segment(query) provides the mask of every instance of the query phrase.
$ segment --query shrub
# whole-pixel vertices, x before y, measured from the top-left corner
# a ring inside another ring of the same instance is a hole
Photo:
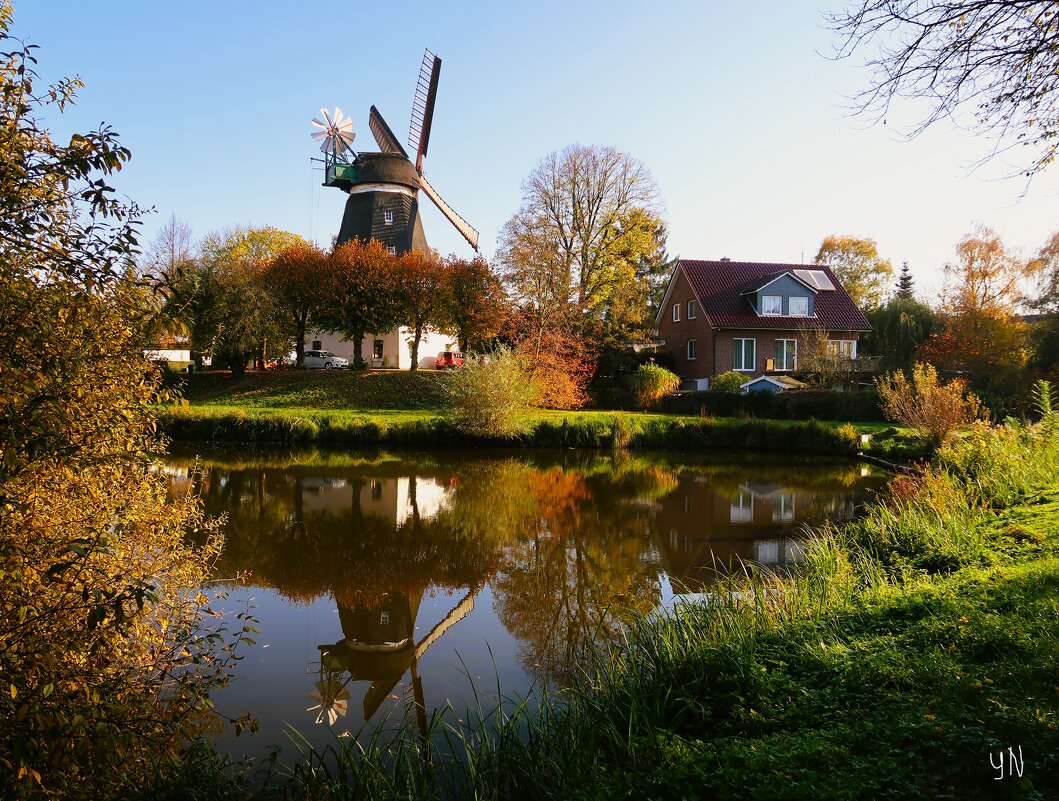
[[[655,408],[665,395],[677,389],[680,384],[680,379],[677,375],[666,369],[652,364],[643,364],[637,368],[635,376],[635,386],[638,406],[643,409]]]
[[[740,392],[741,386],[746,380],[745,376],[737,371],[731,370],[716,376],[710,380],[710,389],[719,392]]]
[[[509,438],[525,432],[528,422],[528,415],[539,394],[535,383],[515,353],[508,348],[500,347],[486,358],[469,358],[464,367],[452,376],[447,388],[449,403],[448,417],[458,431],[476,436]]]
[[[968,392],[966,380],[955,379],[945,384],[939,384],[935,368],[929,364],[917,363],[913,368],[911,378],[899,371],[879,379],[878,386],[884,413],[888,419],[904,424],[915,430],[927,446],[932,449],[940,448],[953,432],[979,418],[982,412],[981,401],[972,393]]]

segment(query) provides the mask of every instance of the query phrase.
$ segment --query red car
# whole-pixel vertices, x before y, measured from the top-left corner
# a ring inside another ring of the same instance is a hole
[[[435,369],[455,369],[464,366],[464,358],[463,354],[457,351],[443,351],[436,356]]]

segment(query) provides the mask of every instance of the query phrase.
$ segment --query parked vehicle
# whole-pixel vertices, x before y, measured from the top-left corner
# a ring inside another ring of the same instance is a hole
[[[331,369],[345,368],[348,367],[348,360],[338,356],[332,352],[323,350],[310,350],[305,352],[303,366],[310,369],[318,368]]]
[[[463,367],[464,363],[464,358],[463,354],[457,351],[445,351],[438,354],[435,363],[435,369],[454,369]]]

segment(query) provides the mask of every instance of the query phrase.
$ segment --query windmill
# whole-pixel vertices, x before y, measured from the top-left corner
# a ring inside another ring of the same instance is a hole
[[[325,186],[338,187],[349,194],[337,240],[338,244],[355,239],[365,241],[376,239],[397,253],[413,250],[428,250],[419,211],[419,191],[423,192],[477,252],[478,232],[444,200],[423,175],[423,162],[427,152],[442,60],[427,49],[424,55],[412,107],[408,144],[415,153],[414,163],[376,107],[372,105],[369,112],[369,127],[381,152],[353,152],[350,146],[352,139],[352,123],[343,135],[340,117],[331,136],[330,118],[315,122],[322,130],[313,134],[325,152]]]

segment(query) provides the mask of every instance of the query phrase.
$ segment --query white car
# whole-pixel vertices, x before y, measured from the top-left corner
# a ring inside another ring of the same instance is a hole
[[[337,369],[348,367],[348,360],[344,358],[340,357],[329,351],[321,350],[310,350],[305,352],[303,366],[310,369],[314,368]]]

